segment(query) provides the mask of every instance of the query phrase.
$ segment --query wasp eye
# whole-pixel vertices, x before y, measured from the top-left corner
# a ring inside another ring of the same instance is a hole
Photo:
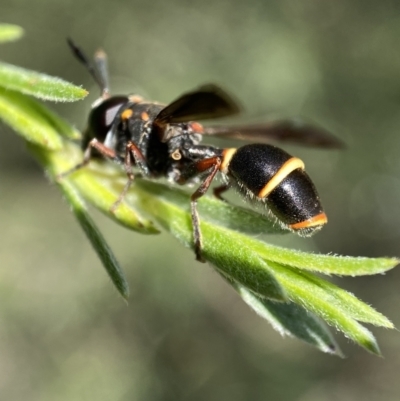
[[[89,124],[88,129],[90,133],[89,137],[98,139],[100,142],[104,142],[106,136],[111,127],[112,124],[116,117],[118,112],[129,100],[127,96],[114,96],[107,99],[98,104],[94,105],[89,116]]]

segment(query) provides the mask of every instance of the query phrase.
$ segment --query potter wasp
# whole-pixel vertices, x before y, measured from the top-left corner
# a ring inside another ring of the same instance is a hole
[[[222,199],[221,193],[234,186],[244,198],[263,204],[271,215],[284,227],[303,236],[310,236],[328,222],[314,185],[304,170],[304,162],[267,142],[271,140],[289,141],[328,148],[341,147],[341,142],[320,128],[294,121],[281,121],[256,125],[203,127],[198,121],[231,116],[240,112],[235,100],[218,86],[212,84],[204,85],[179,97],[168,105],[147,101],[136,95],[126,95],[111,96],[109,92],[106,55],[103,51],[96,52],[93,65],[83,52],[69,39],[69,45],[75,56],[88,70],[101,89],[101,97],[93,104],[83,142],[84,157],[81,163],[61,175],[65,176],[87,165],[92,158],[101,156],[122,165],[127,175],[127,182],[113,209],[122,201],[136,175],[151,179],[165,176],[171,183],[184,184],[198,184],[197,188],[191,196],[191,213],[195,253],[197,261],[202,261],[202,239],[196,203],[208,190],[218,172],[224,183],[214,189],[214,195]],[[254,143],[237,148],[222,148],[201,144],[204,135],[246,140]]]

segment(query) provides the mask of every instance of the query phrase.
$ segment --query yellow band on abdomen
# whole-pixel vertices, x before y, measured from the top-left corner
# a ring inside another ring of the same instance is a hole
[[[267,197],[290,173],[299,168],[303,170],[305,166],[302,160],[293,156],[292,158],[285,162],[281,168],[277,172],[260,191],[257,196],[261,198]]]

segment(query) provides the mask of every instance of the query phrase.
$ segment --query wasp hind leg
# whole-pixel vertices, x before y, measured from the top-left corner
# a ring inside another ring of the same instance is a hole
[[[191,214],[193,230],[193,237],[195,250],[196,260],[205,263],[205,260],[202,256],[202,236],[200,226],[200,220],[197,209],[197,200],[205,194],[210,186],[214,178],[220,167],[221,163],[221,159],[218,157],[214,157],[212,158],[206,159],[199,162],[195,165],[196,168],[199,173],[211,169],[209,173],[196,191],[192,194],[191,199]]]
[[[230,189],[230,185],[228,184],[224,184],[222,185],[217,187],[213,189],[213,193],[216,198],[224,202],[227,202],[227,200],[223,197],[222,196],[223,193]]]

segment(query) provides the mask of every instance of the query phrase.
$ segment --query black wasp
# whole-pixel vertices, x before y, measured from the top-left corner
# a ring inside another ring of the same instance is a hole
[[[114,208],[121,202],[134,178],[133,166],[139,171],[140,175],[149,178],[166,177],[171,182],[180,184],[199,183],[199,188],[191,195],[191,212],[196,259],[202,261],[202,240],[196,201],[205,194],[217,173],[221,173],[223,185],[214,189],[214,194],[221,199],[221,194],[233,185],[244,197],[264,204],[281,225],[303,236],[309,236],[326,224],[327,220],[314,185],[304,170],[304,162],[280,149],[267,143],[248,144],[239,148],[220,148],[200,144],[203,135],[209,135],[262,142],[266,142],[271,139],[284,140],[323,147],[340,147],[341,143],[326,132],[315,127],[291,121],[283,121],[261,125],[204,127],[196,121],[230,116],[239,113],[239,108],[235,101],[218,86],[210,84],[184,94],[167,106],[147,101],[136,95],[109,96],[106,55],[100,51],[96,53],[93,65],[79,48],[69,39],[69,46],[79,61],[84,64],[100,87],[102,96],[92,107],[83,140],[84,158],[81,163],[60,176],[64,176],[87,165],[91,158],[101,156],[123,165],[128,177],[127,183]]]

